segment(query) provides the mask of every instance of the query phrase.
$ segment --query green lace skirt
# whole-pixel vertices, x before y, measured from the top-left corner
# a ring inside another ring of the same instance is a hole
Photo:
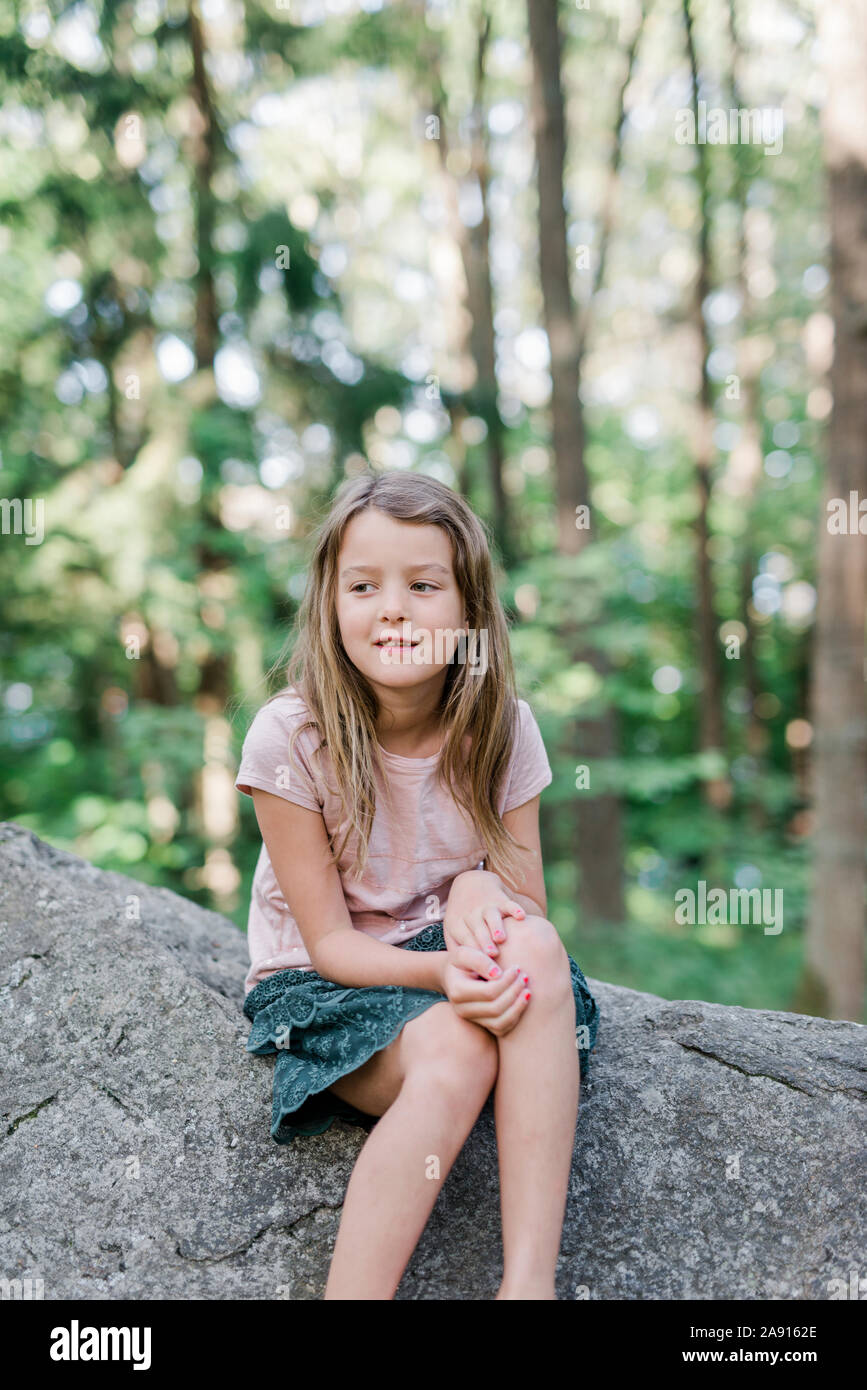
[[[338,1117],[368,1129],[378,1118],[366,1114],[326,1089],[341,1077],[355,1070],[394,1040],[405,1024],[447,996],[431,990],[393,985],[355,988],[339,985],[310,970],[287,969],[262,979],[247,995],[242,1009],[253,1025],[246,1044],[247,1051],[259,1056],[275,1055],[271,1136],[278,1144],[290,1143],[296,1136],[321,1135]],[[598,1006],[577,963],[569,956],[576,1011],[576,1045],[583,1080],[589,1076],[589,1053],[595,1045],[599,1018]],[[401,944],[400,949],[435,951],[446,950],[441,921],[430,924],[414,937]],[[493,1089],[485,1105],[492,1104]]]

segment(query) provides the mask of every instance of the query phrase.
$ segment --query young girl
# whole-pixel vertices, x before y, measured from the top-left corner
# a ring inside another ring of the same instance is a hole
[[[528,705],[516,696],[506,618],[496,593],[486,529],[459,495],[427,475],[395,472],[363,475],[342,485],[317,537],[286,688],[259,709],[245,738],[236,788],[252,797],[263,841],[253,885],[244,1011],[252,1023],[247,1049],[275,1057],[271,1135],[278,1144],[325,1132],[337,1116],[371,1129],[349,1180],[324,1298],[391,1300],[442,1186],[481,1110],[492,1098],[499,1156],[504,1264],[498,1299],[553,1299],[578,1107],[579,1062],[585,1073],[598,1030],[598,1005],[547,916],[538,821],[540,791],[553,780],[541,735]]]

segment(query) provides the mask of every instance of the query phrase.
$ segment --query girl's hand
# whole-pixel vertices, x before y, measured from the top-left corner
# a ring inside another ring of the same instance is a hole
[[[479,873],[479,880],[465,883],[459,891],[453,887],[443,922],[443,935],[448,951],[460,946],[477,948],[492,956],[497,956],[500,944],[507,939],[503,918],[511,916],[522,921],[526,914],[522,906],[491,883],[488,875]]]
[[[525,915],[524,909],[517,903],[499,894],[492,902],[474,907],[444,919],[443,932],[447,950],[461,946],[478,948],[493,957],[499,953],[499,945],[506,940],[504,918],[512,916],[521,921]]]
[[[456,947],[442,966],[441,975],[442,989],[459,1015],[484,1027],[497,1037],[505,1036],[517,1026],[529,1004],[530,994],[528,984],[522,967],[516,966],[491,978],[491,971],[499,971],[499,967],[476,948]],[[484,971],[484,978],[478,977]]]

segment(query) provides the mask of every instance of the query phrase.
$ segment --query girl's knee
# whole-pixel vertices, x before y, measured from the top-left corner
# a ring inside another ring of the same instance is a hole
[[[554,925],[547,919],[537,915],[529,915],[519,922],[510,917],[506,926],[507,941],[501,945],[497,963],[504,969],[508,969],[514,964],[521,965],[530,977],[530,988],[532,992],[535,985],[550,998],[557,993],[571,993],[571,976],[568,954]]]
[[[499,1051],[496,1037],[481,1025],[460,1017],[451,1004],[431,1006],[424,1016],[428,1021],[428,1028],[416,1033],[404,1061],[404,1080],[415,1082],[421,1079],[431,1085],[443,1088],[458,1094],[481,1091],[487,1096],[496,1080],[499,1062]]]

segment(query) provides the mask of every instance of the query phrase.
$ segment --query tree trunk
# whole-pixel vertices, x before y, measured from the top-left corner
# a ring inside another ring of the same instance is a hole
[[[581,317],[579,325],[579,378],[588,341],[596,295],[604,283],[608,254],[614,229],[615,211],[627,115],[626,96],[633,74],[639,45],[645,24],[647,0],[642,0],[634,14],[634,22],[630,28],[630,17],[625,9],[621,14],[619,40],[625,44],[626,60],[622,78],[618,88],[613,133],[612,151],[600,213],[596,263],[591,297]]]
[[[849,523],[849,534],[832,533],[826,506],[819,527],[819,573],[812,695],[814,808],[813,871],[804,974],[800,986],[798,1007],[834,1018],[862,1020],[865,983],[865,792],[867,788],[867,726],[864,682],[867,537]],[[825,158],[828,173],[831,234],[831,302],[836,334],[831,380],[833,398],[826,498],[842,498],[850,511],[850,493],[862,504],[867,494],[867,7],[864,0],[838,0],[819,8],[819,31],[828,83],[823,119]]]
[[[176,707],[180,701],[174,665],[169,664],[161,659],[161,654],[155,648],[164,640],[170,645],[176,645],[171,634],[162,634],[151,626],[148,630],[148,639],[136,664],[135,697],[150,703],[168,707]]]
[[[538,172],[539,246],[544,322],[550,347],[552,387],[552,435],[555,460],[558,551],[561,555],[577,555],[589,539],[589,529],[576,526],[578,506],[589,506],[589,487],[584,455],[584,424],[579,392],[581,345],[570,281],[563,180],[566,151],[565,116],[561,79],[561,44],[556,0],[528,0],[529,35],[533,61],[532,108]],[[589,798],[578,792],[574,816],[574,835],[580,874],[580,892],[585,919],[622,923],[624,919],[621,808],[615,795],[594,795],[591,785]],[[570,763],[587,763],[592,768],[592,758],[611,758],[617,750],[616,712],[608,707],[596,718],[567,720],[563,753]],[[567,623],[563,630],[564,646],[572,663],[587,662],[604,678],[607,666],[601,654],[592,649],[585,636]]]
[[[199,369],[212,367],[219,336],[216,293],[212,264],[216,207],[211,181],[216,168],[217,138],[216,123],[206,71],[204,38],[195,0],[189,0],[189,25],[193,67],[191,94],[198,115],[199,127],[193,138],[194,156],[196,243],[198,262],[196,274],[195,343],[196,364]]]
[[[223,529],[213,508],[218,506],[217,488],[211,493],[206,480],[202,490],[201,534],[195,550],[199,571],[196,579],[206,626],[219,634],[200,668],[194,704],[205,720],[202,770],[196,779],[195,801],[200,830],[205,842],[205,861],[199,873],[201,883],[211,891],[216,909],[230,912],[234,906],[240,877],[227,848],[237,833],[237,800],[234,784],[230,726],[224,716],[231,691],[231,661],[220,639],[225,621],[224,601],[230,597],[234,580],[226,572],[231,562],[217,543]],[[205,39],[195,0],[189,0],[189,30],[193,64],[190,92],[199,120],[189,145],[194,180],[197,271],[194,337],[197,369],[205,376],[209,388],[196,398],[196,409],[207,409],[207,397],[217,400],[212,368],[219,343],[216,289],[213,275],[215,206],[212,184],[221,140],[205,64]]]
[[[754,302],[750,291],[747,270],[750,248],[747,232],[748,202],[748,180],[745,164],[746,146],[738,143],[731,146],[734,164],[734,192],[739,214],[739,229],[737,259],[737,280],[741,301],[741,331],[738,346],[738,391],[741,402],[741,437],[732,455],[734,467],[728,480],[728,492],[741,498],[745,517],[740,567],[741,619],[746,632],[743,648],[744,685],[749,699],[745,741],[748,754],[759,761],[768,746],[768,733],[756,714],[756,702],[760,692],[756,648],[757,628],[752,616],[752,584],[756,560],[752,535],[755,499],[763,467],[759,380],[760,363],[749,337],[754,315]],[[731,46],[731,104],[733,109],[744,109],[741,78],[744,60],[735,0],[729,0],[729,23]],[[760,801],[754,797],[750,809],[750,821],[757,830],[767,825],[767,815]]]
[[[699,195],[699,268],[693,295],[692,316],[701,364],[699,396],[693,448],[697,473],[698,509],[695,524],[697,583],[697,630],[701,688],[699,712],[699,747],[702,752],[723,752],[726,747],[718,634],[708,542],[710,538],[708,514],[712,483],[713,443],[713,406],[708,364],[710,344],[702,306],[710,290],[709,203],[709,176],[706,144],[697,143],[696,147],[698,162],[697,178]],[[689,0],[683,0],[683,11],[692,81],[692,105],[698,129],[698,68]],[[725,810],[732,800],[731,782],[727,775],[708,779],[703,784],[705,801],[712,807]]]
[[[509,567],[518,557],[517,538],[513,531],[507,496],[503,485],[504,429],[497,402],[498,391],[495,364],[495,339],[493,297],[490,263],[490,223],[488,207],[489,169],[485,93],[485,63],[492,17],[480,6],[470,148],[471,168],[477,182],[482,210],[481,221],[474,227],[466,228],[465,244],[462,248],[468,288],[468,301],[472,322],[470,343],[478,374],[476,389],[472,393],[473,402],[487,426],[487,455],[495,528],[504,566]]]
[[[584,454],[584,424],[579,394],[579,341],[570,281],[563,183],[566,149],[564,102],[560,77],[561,45],[556,0],[528,0],[529,35],[533,59],[532,106],[538,173],[540,274],[544,309],[544,320],[550,348],[552,438],[556,464],[557,547],[561,554],[577,554],[589,540],[589,528],[576,528],[576,508],[589,503],[589,489]]]
[[[437,144],[452,234],[460,253],[466,287],[467,324],[463,347],[475,370],[475,384],[464,393],[463,410],[452,412],[452,420],[465,418],[470,409],[484,419],[487,429],[486,446],[493,532],[506,569],[518,559],[519,546],[503,481],[504,449],[504,428],[497,402],[493,292],[490,267],[490,222],[488,210],[489,173],[485,115],[485,65],[492,20],[483,0],[479,7],[473,105],[471,114],[470,167],[478,188],[483,215],[476,227],[468,227],[459,215],[458,180],[449,167],[450,143],[438,40],[427,37],[424,48],[425,68],[432,86],[427,99],[439,125]]]

